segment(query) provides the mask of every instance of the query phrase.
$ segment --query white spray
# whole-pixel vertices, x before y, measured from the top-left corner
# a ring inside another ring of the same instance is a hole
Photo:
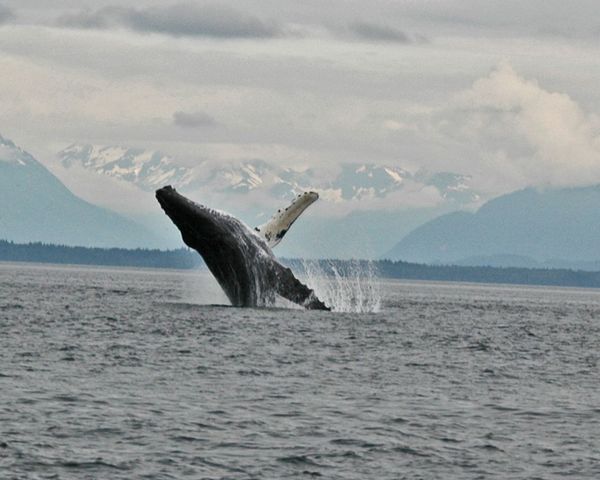
[[[353,312],[358,313],[379,312],[381,307],[381,295],[380,284],[377,279],[377,272],[374,263],[370,261],[353,260],[343,261],[319,260],[302,260],[298,270],[298,274],[323,302],[337,312]]]

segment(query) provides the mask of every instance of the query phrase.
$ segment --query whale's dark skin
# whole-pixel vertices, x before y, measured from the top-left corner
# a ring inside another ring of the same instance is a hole
[[[225,292],[233,306],[242,307],[252,307],[268,305],[274,300],[277,294],[308,309],[330,310],[323,302],[318,299],[312,290],[295,278],[291,270],[279,263],[264,240],[236,218],[198,204],[186,198],[170,186],[166,186],[156,191],[156,197],[162,208],[181,232],[184,243],[195,250],[201,255],[209,269]]]

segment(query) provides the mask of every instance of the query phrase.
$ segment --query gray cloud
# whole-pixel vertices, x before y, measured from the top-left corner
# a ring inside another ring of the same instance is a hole
[[[177,126],[187,128],[195,128],[200,127],[215,126],[217,123],[213,117],[204,112],[200,111],[194,112],[190,112],[176,111],[173,115],[173,123]]]
[[[126,15],[128,9],[117,7],[106,7],[96,11],[86,10],[74,13],[66,14],[60,17],[57,23],[62,26],[87,29],[100,28],[108,28],[111,26],[116,26],[120,24],[121,15],[122,16]]]
[[[410,37],[404,32],[393,27],[373,23],[361,22],[356,22],[348,26],[349,31],[355,36],[361,39],[372,41],[397,42],[400,43],[410,43],[411,41]]]
[[[449,0],[442,2],[404,2],[398,13],[402,13],[405,21],[415,20],[420,24],[436,30],[438,35],[475,35],[479,36],[510,35],[518,34],[526,37],[553,36],[577,36],[586,37],[592,32],[596,24],[598,4],[596,0],[578,0],[575,4],[561,0],[529,0],[525,2],[518,0],[489,1],[485,2],[478,0]]]
[[[118,27],[129,28],[136,31],[149,33],[153,32],[166,34],[174,36],[203,36],[221,38],[266,38],[278,36],[282,33],[278,26],[255,17],[222,5],[198,5],[190,3],[180,3],[165,7],[151,7],[138,9],[126,7],[109,6],[93,11],[88,10],[62,16],[58,20],[58,24],[64,26],[88,29],[102,29]]]
[[[1,4],[0,5],[0,25],[5,23],[11,20],[15,17],[14,13],[7,7]]]

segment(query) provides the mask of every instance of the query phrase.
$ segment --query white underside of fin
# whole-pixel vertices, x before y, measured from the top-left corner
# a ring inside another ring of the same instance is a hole
[[[307,208],[320,197],[316,192],[306,192],[297,196],[287,208],[278,210],[269,221],[255,229],[266,241],[270,248],[274,247],[278,244],[294,222]]]

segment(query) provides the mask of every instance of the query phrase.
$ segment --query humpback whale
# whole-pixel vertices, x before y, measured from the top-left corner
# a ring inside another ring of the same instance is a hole
[[[196,203],[183,196],[170,186],[166,186],[156,191],[156,197],[162,208],[180,231],[184,243],[198,252],[228,297],[233,306],[244,307],[254,307],[272,304],[278,294],[285,298],[308,309],[331,310],[315,294],[313,290],[302,283],[294,276],[291,270],[279,263],[270,249],[278,244],[290,227],[302,212],[319,197],[315,192],[309,192],[298,196],[290,206],[277,212],[269,222],[253,230],[233,216]]]

